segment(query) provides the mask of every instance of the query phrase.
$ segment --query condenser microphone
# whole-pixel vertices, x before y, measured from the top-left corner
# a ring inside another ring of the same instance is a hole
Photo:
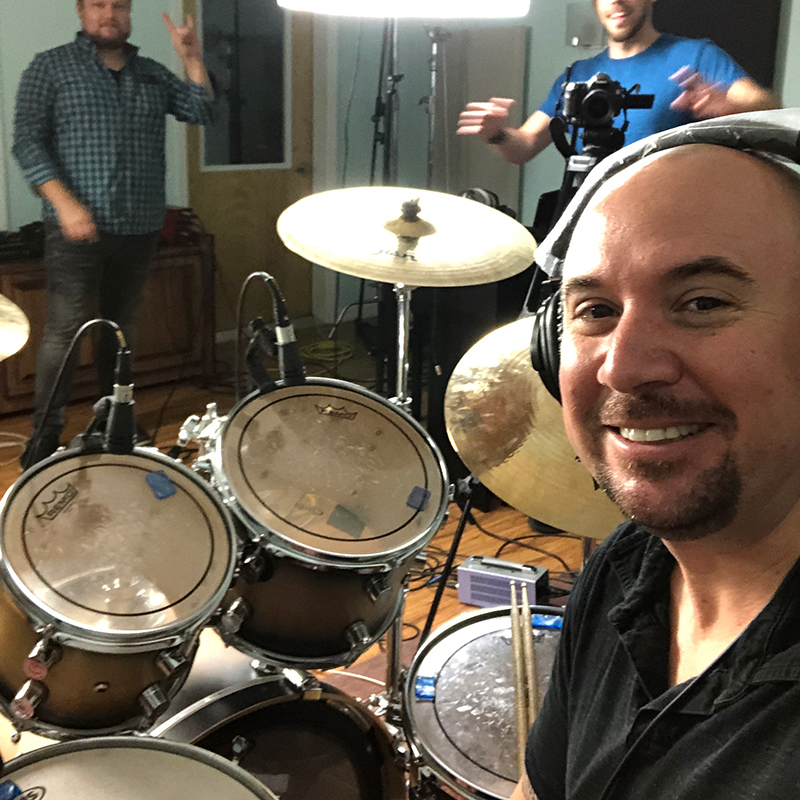
[[[275,321],[275,332],[278,348],[279,366],[281,378],[284,385],[291,386],[304,383],[306,378],[304,365],[299,351],[293,326],[289,317],[285,303],[280,293],[276,292],[274,299]]]
[[[131,356],[130,350],[120,347],[117,352],[114,376],[114,384],[113,391],[104,440],[104,446],[107,452],[114,454],[130,454],[134,448],[135,434],[135,429]]]

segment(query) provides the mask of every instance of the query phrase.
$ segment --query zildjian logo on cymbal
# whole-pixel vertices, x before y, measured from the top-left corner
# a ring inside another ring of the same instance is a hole
[[[388,249],[382,249],[375,252],[374,255],[386,255],[398,258],[406,259],[411,261],[418,262],[418,260],[413,252],[402,252],[395,250],[395,251]]]
[[[45,521],[52,521],[63,511],[64,511],[77,496],[78,492],[71,483],[67,483],[65,487],[61,490],[54,490],[53,497],[43,502],[44,510],[40,513],[35,514],[36,518]]]
[[[314,405],[318,413],[323,416],[327,416],[339,419],[348,420],[354,420],[358,412],[347,412],[344,407],[333,407],[330,403],[326,406]]]

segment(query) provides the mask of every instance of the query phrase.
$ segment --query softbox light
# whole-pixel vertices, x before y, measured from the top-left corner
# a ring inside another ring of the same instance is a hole
[[[358,17],[432,19],[508,18],[525,16],[529,12],[530,0],[278,0],[278,4],[284,8],[297,11],[308,11],[333,15]]]

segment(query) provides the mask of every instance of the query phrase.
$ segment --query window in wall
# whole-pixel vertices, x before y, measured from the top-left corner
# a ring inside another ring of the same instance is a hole
[[[204,127],[204,170],[254,167],[286,167],[289,159],[290,86],[288,16],[273,0],[202,0],[201,19],[205,62],[217,96],[214,122]]]

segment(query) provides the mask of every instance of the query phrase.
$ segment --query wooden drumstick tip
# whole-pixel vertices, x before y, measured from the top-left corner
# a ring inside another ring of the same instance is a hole
[[[518,765],[520,774],[524,774],[525,764],[525,750],[529,725],[528,704],[526,693],[526,683],[522,636],[520,629],[519,610],[516,591],[516,582],[510,581],[511,604],[510,613],[510,621],[514,676],[514,706],[517,731]]]
[[[527,585],[523,583],[521,589],[521,600],[522,652],[525,671],[527,695],[529,724],[533,723],[539,711],[540,702],[536,672],[536,659],[533,641],[532,616],[528,600]]]

